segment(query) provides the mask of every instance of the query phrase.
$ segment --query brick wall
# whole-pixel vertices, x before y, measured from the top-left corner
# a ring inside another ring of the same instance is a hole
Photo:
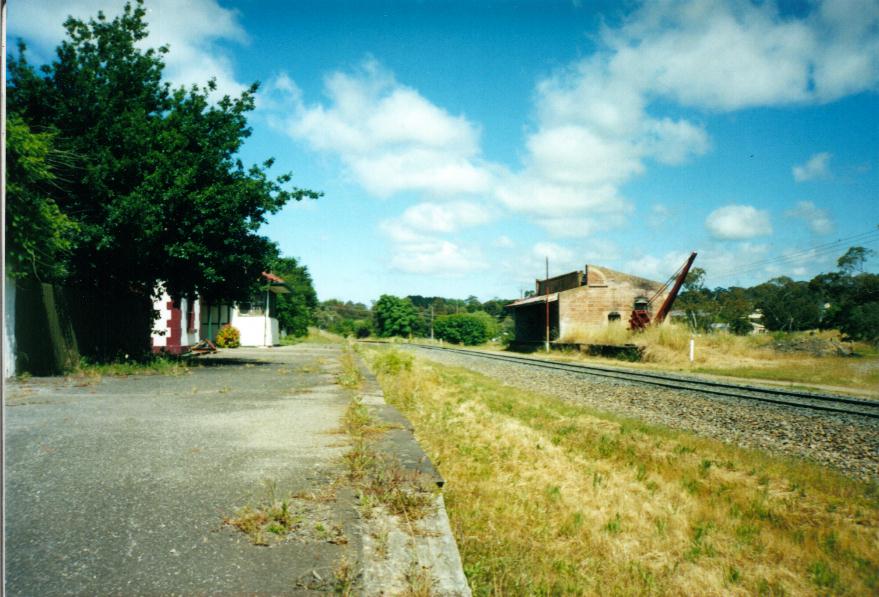
[[[622,323],[627,323],[636,298],[641,297],[651,298],[661,286],[659,283],[607,269],[587,266],[588,285],[560,293],[559,300],[560,333],[562,337],[579,327],[607,325],[608,315],[613,312],[619,313]],[[664,293],[653,303],[653,310],[657,309],[665,297]]]

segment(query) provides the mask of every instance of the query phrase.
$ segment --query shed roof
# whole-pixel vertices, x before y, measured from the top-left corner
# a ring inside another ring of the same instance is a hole
[[[542,295],[525,298],[518,300],[506,305],[506,307],[515,308],[544,303],[558,301],[558,293],[554,293],[547,295]]]

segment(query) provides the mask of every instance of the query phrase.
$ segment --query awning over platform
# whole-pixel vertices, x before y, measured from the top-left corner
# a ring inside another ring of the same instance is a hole
[[[543,304],[547,302],[554,302],[558,301],[558,293],[551,293],[553,294],[546,295],[534,296],[518,300],[505,306],[509,308],[516,308],[534,305],[537,304]]]

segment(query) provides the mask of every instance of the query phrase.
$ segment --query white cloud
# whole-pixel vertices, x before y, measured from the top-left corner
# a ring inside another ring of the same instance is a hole
[[[478,249],[470,247],[464,247],[447,240],[426,238],[418,241],[397,244],[391,262],[391,267],[399,271],[409,273],[431,275],[457,275],[486,269],[487,264]]]
[[[597,187],[586,187],[579,185],[554,183],[538,176],[524,174],[507,177],[497,185],[496,192],[498,199],[509,208],[515,211],[535,215],[561,217],[573,214],[588,212],[591,216],[627,213],[631,208],[630,204],[619,195],[614,185],[605,185]]]
[[[486,223],[491,220],[491,214],[487,209],[476,203],[459,201],[442,204],[427,202],[417,204],[406,209],[396,222],[398,226],[413,228],[420,231],[445,233],[452,232],[464,227],[474,226]]]
[[[373,60],[366,60],[356,73],[336,72],[325,78],[325,92],[329,103],[306,105],[294,83],[284,75],[279,83],[272,84],[273,90],[290,89],[286,117],[273,119],[274,123],[293,138],[304,141],[315,150],[330,152],[338,156],[356,181],[373,195],[384,197],[403,191],[417,191],[440,195],[482,192],[490,189],[492,178],[489,167],[481,162],[478,128],[462,116],[454,116],[430,102],[416,91],[397,82],[393,75]]]
[[[743,240],[771,234],[772,229],[768,212],[745,205],[729,205],[714,210],[707,218],[705,223],[707,228],[715,238],[723,240]]]
[[[537,120],[535,130],[527,137],[524,169],[516,175],[514,183],[499,189],[500,200],[511,209],[531,213],[555,212],[555,216],[593,216],[592,211],[601,207],[605,213],[622,213],[621,185],[645,171],[649,161],[676,166],[710,150],[710,139],[703,125],[691,116],[687,120],[661,113],[668,106],[680,106],[708,112],[731,111],[755,107],[827,102],[854,92],[875,89],[879,80],[879,4],[865,0],[833,0],[815,5],[803,18],[780,14],[775,3],[690,1],[686,2],[646,2],[617,28],[605,28],[598,39],[598,51],[541,81],[537,88]]]
[[[409,207],[397,218],[382,221],[378,227],[392,242],[392,252],[391,267],[402,272],[436,275],[452,275],[481,270],[488,266],[478,247],[460,245],[436,235],[453,233],[462,228],[476,226],[489,222],[493,216],[487,209],[476,203],[458,201],[441,204],[426,201]]]
[[[608,63],[608,69],[619,77],[640,81],[641,88],[684,105],[721,110],[733,110],[750,107],[808,102],[826,102],[854,92],[873,89],[879,81],[879,5],[869,0],[833,0],[817,3],[804,18],[782,17],[774,3],[757,4],[744,2],[648,2],[618,31],[606,31],[604,41],[615,53]]]
[[[805,164],[797,165],[792,168],[793,175],[796,182],[802,182],[817,179],[827,178],[830,176],[829,161],[832,156],[829,152],[823,152],[812,155]]]
[[[794,208],[785,212],[785,216],[804,220],[808,225],[812,232],[823,235],[831,233],[834,229],[834,224],[827,211],[819,208],[812,201],[800,201]]]
[[[183,2],[172,0],[151,0],[146,7],[146,18],[149,28],[149,36],[139,44],[143,47],[170,46],[170,52],[165,57],[165,78],[176,85],[205,84],[211,78],[216,78],[218,93],[236,95],[246,88],[236,80],[230,53],[223,48],[229,42],[246,43],[249,39],[238,21],[237,11],[223,8],[214,0],[190,0]],[[21,37],[35,45],[40,56],[50,56],[53,49],[64,37],[63,23],[69,15],[86,20],[95,16],[102,10],[109,20],[121,13],[121,3],[115,0],[69,0],[65,2],[50,0],[29,0],[25,2],[10,3],[10,38]]]
[[[551,267],[557,274],[561,270],[567,270],[568,266],[574,263],[574,252],[567,248],[558,244],[549,242],[538,242],[532,248],[532,256],[539,259],[543,262],[548,257]],[[541,277],[546,273],[541,270]]]
[[[623,271],[652,280],[660,282],[664,282],[678,270],[682,266],[689,256],[689,253],[676,251],[666,253],[660,257],[648,254],[626,262],[624,265]]]

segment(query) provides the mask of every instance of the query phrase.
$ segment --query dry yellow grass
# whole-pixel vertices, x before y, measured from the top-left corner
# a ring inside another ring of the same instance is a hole
[[[845,387],[876,391],[879,387],[879,359],[874,348],[862,344],[854,346],[861,357],[819,356],[801,352],[780,352],[774,348],[775,336],[768,334],[749,336],[738,336],[725,332],[692,335],[686,326],[669,322],[637,333],[629,332],[622,323],[605,326],[575,327],[561,341],[571,343],[621,344],[634,343],[645,347],[644,362],[646,367],[747,378],[781,381],[804,385]],[[837,332],[827,332],[791,334],[784,337],[815,339],[830,342],[841,342]],[[692,337],[695,341],[695,358],[692,364],[689,360],[689,342]]]
[[[766,595],[875,594],[879,591],[879,499],[877,485],[864,485],[808,463],[777,459],[694,436],[600,414],[541,395],[520,391],[466,370],[417,361],[413,369],[390,372],[382,364],[388,352],[370,348],[369,353],[389,400],[412,420],[419,439],[446,479],[445,499],[470,583],[476,595],[574,594],[607,595],[657,594],[670,595]]]

